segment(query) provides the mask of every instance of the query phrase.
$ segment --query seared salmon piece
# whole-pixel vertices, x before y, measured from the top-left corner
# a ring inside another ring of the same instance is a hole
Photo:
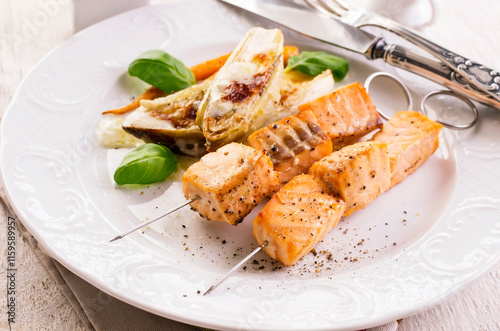
[[[342,200],[330,193],[326,185],[312,176],[305,174],[295,177],[278,191],[258,214],[253,223],[253,234],[260,246],[267,240],[268,243],[264,250],[269,256],[280,261],[284,264],[290,266],[294,264],[311,250],[338,222],[343,214],[345,205]]]
[[[382,121],[372,101],[365,88],[359,83],[355,83],[338,88],[331,93],[305,104],[299,106],[299,111],[311,110],[318,119],[321,127],[332,140],[334,146],[344,146],[356,141],[363,136],[382,126]]]
[[[297,114],[299,111],[299,106],[306,103],[328,94],[334,91],[334,79],[331,70],[328,69],[311,79],[311,76],[304,74],[297,70],[292,70],[285,73],[283,75],[280,87],[280,92],[281,96],[280,101],[275,113],[270,117],[271,121],[268,123],[272,123],[286,117]]]
[[[323,181],[328,186],[332,193],[336,195],[346,202],[345,216],[348,216],[357,210],[362,209],[390,187],[390,177],[391,179],[389,157],[386,144],[381,142],[359,142],[345,147],[337,151],[317,162],[310,168],[308,173]]]
[[[439,144],[439,140],[438,136],[442,126],[441,124],[431,120],[421,113],[413,111],[400,111],[395,114],[384,126],[381,131],[375,133],[371,140],[386,143],[390,159],[391,177],[391,187],[399,183],[412,173],[426,161],[436,150]]]
[[[235,225],[241,222],[246,215],[265,197],[272,193],[278,184],[278,179],[273,169],[271,160],[263,153],[243,144],[231,143],[220,148],[215,152],[207,154],[187,169],[183,175],[182,182],[183,191],[186,199],[192,199],[199,195],[200,199],[191,203],[192,209],[198,212],[201,216],[213,221],[220,221]]]
[[[257,150],[265,152],[270,158],[273,164],[274,169],[278,176],[280,187],[297,175],[307,172],[309,168],[314,162],[319,160],[332,152],[332,145],[331,141],[320,127],[316,118],[312,112],[308,111],[304,111],[295,115],[287,117],[255,132],[247,139],[247,144]]]

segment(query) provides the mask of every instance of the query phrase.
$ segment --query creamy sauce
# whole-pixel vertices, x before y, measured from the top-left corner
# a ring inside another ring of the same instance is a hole
[[[254,76],[257,72],[258,66],[252,63],[236,62],[228,64],[223,68],[221,73],[214,81],[211,87],[210,92],[211,99],[209,106],[209,116],[215,117],[219,117],[223,116],[232,110],[233,106],[233,103],[229,101],[223,101],[222,99],[225,95],[226,88],[233,82],[246,83],[250,83],[254,78]]]
[[[100,120],[97,126],[96,131],[96,137],[100,145],[105,148],[131,148],[138,147],[144,144],[144,141],[141,140],[124,131],[122,128],[122,126],[124,119],[123,117],[114,115],[104,115]]]
[[[152,116],[144,106],[140,106],[140,107],[129,114],[120,124],[120,126],[124,125],[125,127],[146,128],[160,129],[171,130],[175,130],[174,126],[171,122],[167,120],[163,120]]]

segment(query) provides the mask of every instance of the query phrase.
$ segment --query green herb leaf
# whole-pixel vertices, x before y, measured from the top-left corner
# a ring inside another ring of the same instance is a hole
[[[288,60],[285,72],[293,69],[298,70],[304,73],[312,76],[316,76],[328,69],[332,70],[333,77],[337,80],[342,80],[347,74],[349,67],[348,62],[343,58],[332,55],[325,52],[310,52],[304,51],[296,56],[291,56]]]
[[[129,74],[138,78],[168,93],[179,91],[196,83],[194,76],[190,69],[185,66],[181,61],[173,57],[167,53],[161,50],[151,50],[144,53],[132,62],[128,69]]]
[[[173,173],[177,166],[177,159],[173,153],[166,146],[148,143],[127,154],[124,158],[114,174],[114,179],[116,183],[120,185],[131,184],[149,184],[158,182],[163,180]]]

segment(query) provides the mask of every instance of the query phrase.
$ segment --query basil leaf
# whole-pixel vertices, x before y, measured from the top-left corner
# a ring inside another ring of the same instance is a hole
[[[129,65],[128,72],[131,76],[134,76],[160,89],[169,94],[186,88],[196,83],[194,76],[190,69],[185,66],[181,61],[173,57],[167,53],[161,50],[151,50],[144,53],[136,59]]]
[[[342,80],[347,74],[349,67],[348,62],[343,58],[332,55],[325,52],[310,52],[304,51],[296,56],[291,56],[288,60],[285,72],[293,69],[298,70],[304,73],[312,76],[316,76],[328,69],[332,70],[333,77],[337,80]]]
[[[114,173],[114,179],[116,183],[120,185],[131,184],[149,184],[161,181],[167,178],[177,168],[177,159],[173,153],[166,146],[149,143],[134,150],[126,155]]]

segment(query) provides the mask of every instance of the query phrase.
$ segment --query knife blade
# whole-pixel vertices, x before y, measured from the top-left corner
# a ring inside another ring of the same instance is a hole
[[[309,8],[296,5],[291,1],[280,1],[278,5],[275,0],[272,2],[264,0],[220,0],[224,2],[243,9],[308,37],[370,57],[373,48],[380,38],[352,26],[319,14]]]

